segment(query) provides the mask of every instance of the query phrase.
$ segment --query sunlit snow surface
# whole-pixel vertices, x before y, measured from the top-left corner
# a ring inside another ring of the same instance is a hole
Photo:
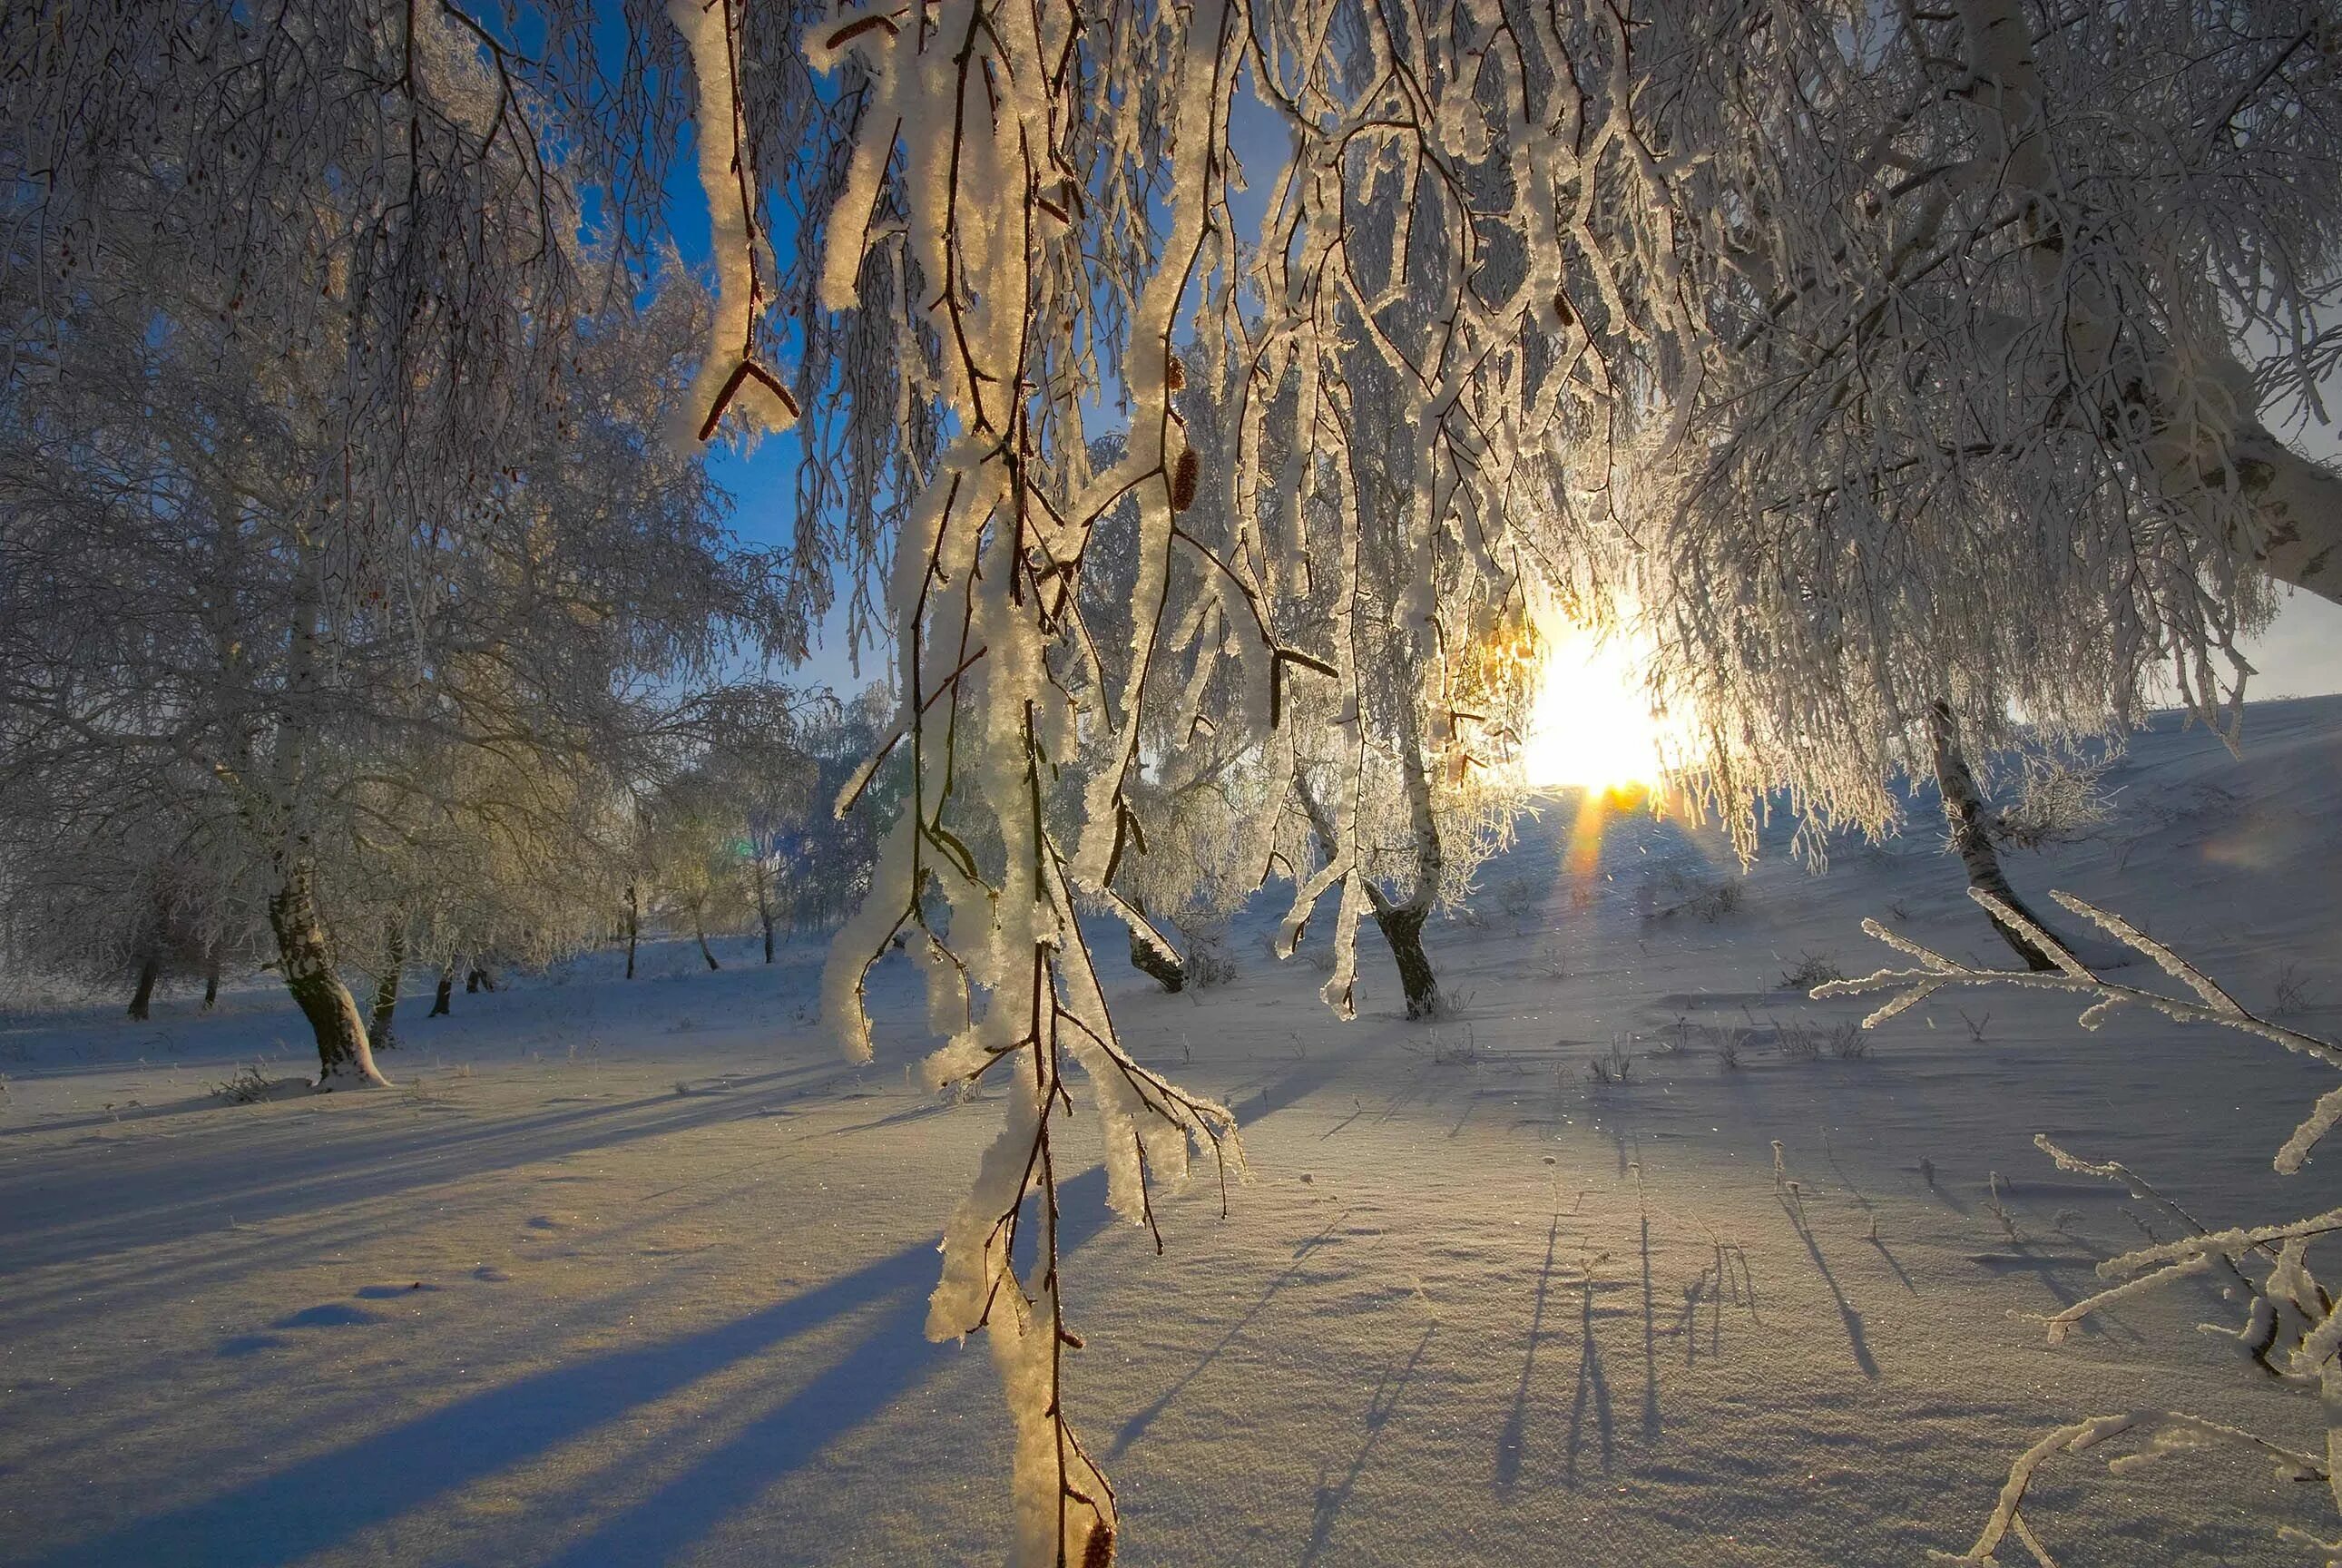
[[[2330,1161],[2281,1180],[2268,1158],[2331,1073],[2251,1040],[2131,1015],[2090,1036],[2053,997],[1949,996],[1881,1030],[1867,1061],[1785,1061],[1779,1025],[1859,1013],[1803,1002],[1779,977],[1809,952],[1858,973],[1889,958],[1856,924],[1898,904],[1920,939],[2000,962],[1927,822],[1884,854],[1844,844],[1823,879],[1776,857],[1715,922],[1692,904],[1731,868],[1719,840],[1608,804],[1598,833],[1565,798],[1485,875],[1484,929],[1439,928],[1432,946],[1462,1020],[1408,1026],[1378,949],[1353,1025],[1318,1006],[1308,954],[1279,969],[1259,949],[1268,913],[1239,928],[1240,980],[1196,998],[1123,986],[1124,1027],[1142,1055],[1237,1106],[1257,1174],[1221,1221],[1209,1187],[1159,1204],[1167,1253],[1106,1220],[1095,1164],[1066,1193],[1073,1414],[1121,1490],[1128,1563],[1901,1564],[1972,1540],[2014,1452],[2057,1421],[2156,1398],[2310,1443],[2301,1404],[2262,1388],[2188,1324],[2225,1315],[2202,1291],[2126,1310],[2056,1352],[2028,1321],[2087,1292],[2095,1261],[2141,1240],[2122,1193],[2050,1170],[2030,1135],[2133,1165],[2207,1221],[2312,1213],[2338,1201]],[[0,1564],[560,1564],[996,1563],[1006,1541],[1006,1433],[986,1353],[920,1339],[938,1224],[997,1121],[992,1107],[937,1108],[905,1080],[921,1011],[892,962],[878,990],[879,1065],[849,1069],[808,1020],[817,949],[766,970],[739,941],[710,975],[686,944],[656,948],[631,986],[605,960],[401,1017],[392,1092],[223,1106],[204,1090],[258,1057],[265,1076],[304,1070],[296,1015],[263,986],[205,1018],[176,994],[135,1025],[113,1003],[0,1021]],[[2342,1034],[2342,698],[2252,709],[2242,763],[2200,731],[2143,735],[2117,773],[2119,816],[2094,840],[2009,864],[2027,893],[2061,885],[2141,920],[2256,1004],[2292,964],[2314,1004],[2295,1025]],[[2027,1513],[2067,1564],[2301,1563],[2279,1524],[2330,1531],[2317,1490],[2217,1455],[2114,1478],[2083,1458],[2053,1465]],[[1617,1042],[1634,1057],[1629,1085],[1595,1084],[1586,1063]],[[1714,1047],[1729,1031],[1747,1042],[1729,1072]],[[1774,1139],[1799,1193],[1776,1193]]]

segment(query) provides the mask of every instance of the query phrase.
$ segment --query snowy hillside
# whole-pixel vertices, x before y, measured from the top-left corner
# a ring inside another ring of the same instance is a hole
[[[1255,1178],[1219,1199],[1208,1179],[1158,1206],[1166,1249],[1108,1219],[1096,1160],[1066,1188],[1073,1415],[1116,1481],[1130,1564],[1890,1564],[1968,1546],[2017,1453],[2060,1422],[2153,1398],[2317,1445],[2307,1405],[2260,1386],[2192,1323],[2234,1317],[2207,1289],[2145,1299],[2051,1350],[2037,1321],[2094,1289],[2093,1267],[2157,1223],[2115,1186],[2053,1170],[2032,1136],[2132,1166],[2208,1223],[2342,1203],[2332,1156],[2282,1179],[2269,1158],[2333,1074],[2262,1043],[2129,1013],[2087,1034],[2064,997],[1951,993],[1847,1044],[1860,1003],[1812,1004],[1783,979],[1802,965],[1859,974],[1895,958],[1857,929],[1867,914],[1948,952],[2007,963],[1918,802],[1910,835],[1883,849],[1841,844],[1819,877],[1772,851],[1743,884],[1717,835],[1567,797],[1484,874],[1478,927],[1450,923],[1430,940],[1457,1018],[1411,1025],[1369,925],[1360,1018],[1343,1025],[1317,1002],[1311,949],[1283,967],[1264,954],[1265,907],[1238,923],[1233,984],[1168,996],[1128,973],[1118,1014],[1136,1053],[1237,1110]],[[709,974],[687,941],[656,947],[633,984],[601,959],[400,1019],[391,1091],[224,1104],[212,1085],[298,1075],[315,1057],[281,989],[255,984],[206,1017],[175,994],[135,1025],[111,1003],[0,1020],[0,1563],[31,1565],[952,1563],[998,1561],[1007,1538],[1008,1432],[986,1353],[920,1337],[939,1226],[997,1121],[996,1106],[937,1104],[909,1081],[925,1015],[900,959],[881,970],[877,1065],[843,1064],[814,1016],[819,948],[793,946],[769,969],[738,939]],[[2082,842],[2007,862],[2027,896],[2060,886],[2124,914],[2297,1029],[2342,1034],[2342,697],[2252,707],[2241,761],[2200,730],[2159,725],[2111,770],[2115,818]],[[2117,1477],[2092,1455],[2054,1463],[2027,1511],[2065,1564],[2304,1563],[2279,1527],[2332,1533],[2324,1489],[2275,1479],[2267,1464],[2213,1451]]]

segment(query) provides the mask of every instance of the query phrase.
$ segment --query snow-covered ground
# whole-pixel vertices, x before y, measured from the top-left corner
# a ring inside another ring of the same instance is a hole
[[[2057,997],[1951,993],[1871,1034],[1867,1057],[1790,1060],[1775,1043],[1867,1010],[1807,1002],[1780,980],[1809,953],[1860,974],[1893,958],[1857,928],[1871,914],[1953,952],[2007,962],[1926,826],[1884,852],[1846,845],[1820,878],[1775,854],[1719,918],[1651,915],[1732,873],[1715,836],[1614,812],[1598,833],[1561,802],[1488,872],[1487,926],[1433,935],[1458,1021],[1407,1025],[1383,955],[1351,1025],[1326,1013],[1308,957],[1277,967],[1243,924],[1236,984],[1189,997],[1125,986],[1119,1017],[1144,1058],[1239,1110],[1256,1177],[1219,1206],[1209,1183],[1161,1205],[1166,1253],[1106,1218],[1094,1163],[1066,1195],[1074,1415],[1120,1489],[1127,1563],[1889,1564],[1968,1544],[2017,1451],[2059,1421],[2154,1399],[2317,1444],[2312,1415],[2188,1325],[2227,1313],[2200,1290],[2127,1307],[2056,1351],[2027,1318],[2076,1301],[2145,1221],[2119,1190],[2050,1169],[2031,1135],[2131,1164],[2210,1223],[2311,1213],[2338,1203],[2333,1157],[2280,1179],[2269,1157],[2332,1074],[2257,1041],[2130,1013],[2089,1035]],[[814,1019],[815,947],[767,969],[738,941],[708,974],[686,943],[657,946],[632,984],[606,958],[401,1019],[392,1092],[225,1104],[206,1091],[251,1063],[267,1078],[303,1072],[305,1038],[280,994],[256,984],[206,1017],[175,995],[135,1025],[111,1005],[0,1017],[0,1563],[34,1564],[948,1563],[997,1561],[1007,1539],[1006,1423],[985,1351],[921,1340],[937,1228],[996,1124],[996,1106],[934,1104],[906,1076],[923,1046],[906,974],[879,987],[880,1064],[843,1064]],[[2063,886],[2140,920],[2257,1005],[2304,990],[2297,1027],[2342,1034],[2342,698],[2256,706],[2243,761],[2172,724],[2140,737],[2117,773],[2118,816],[2089,841],[2008,864],[2024,892]],[[2304,1563],[2280,1524],[2335,1533],[2323,1491],[2215,1452],[2116,1478],[2091,1457],[2054,1464],[2027,1513],[2067,1564]],[[1626,1084],[1596,1083],[1587,1062],[1617,1047],[1633,1059]],[[1534,889],[1535,914],[1503,914],[1506,885]]]

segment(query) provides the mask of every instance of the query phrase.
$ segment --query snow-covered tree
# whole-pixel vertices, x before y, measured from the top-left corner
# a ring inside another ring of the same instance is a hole
[[[707,970],[722,968],[708,942],[710,933],[730,933],[746,923],[754,912],[751,865],[757,856],[746,827],[738,796],[725,778],[705,768],[692,768],[664,783],[646,805],[646,855],[654,910],[670,923],[690,930]]]
[[[708,806],[731,831],[730,846],[762,939],[765,963],[775,961],[776,931],[790,922],[788,881],[796,866],[791,827],[808,817],[819,769],[806,747],[806,722],[816,711],[835,704],[826,693],[812,697],[784,686],[742,686],[726,694],[709,714],[709,742],[700,761]]]
[[[897,754],[865,784],[858,809],[841,817],[830,809],[837,795],[886,739],[896,706],[885,688],[874,684],[848,701],[819,700],[799,705],[793,714],[794,744],[786,762],[792,787],[776,792],[769,811],[762,814],[775,924],[798,934],[833,932],[852,914],[869,890],[882,835],[899,810],[906,771]]]
[[[252,959],[263,932],[257,892],[234,854],[235,825],[186,768],[175,768],[154,779],[57,770],[15,797],[15,810],[0,826],[0,870],[10,891],[0,909],[0,934],[12,967],[96,985],[127,985],[130,1019],[145,1020],[158,984],[176,978],[201,978],[206,1007],[215,1000],[223,969]]]
[[[697,331],[694,291],[666,288],[637,315],[618,252],[633,206],[624,158],[601,159],[600,115],[660,115],[637,85],[606,102],[594,77],[591,7],[538,9],[542,46],[525,58],[464,11],[445,5],[218,6],[149,2],[6,16],[0,175],[8,183],[0,511],[12,570],[2,586],[8,776],[102,765],[131,777],[190,766],[239,828],[244,863],[258,866],[280,970],[316,1034],[325,1085],[378,1079],[323,901],[335,849],[380,791],[428,794],[428,776],[394,764],[440,742],[551,756],[655,723],[662,676],[715,662],[728,639],[718,614],[756,610],[761,584],[726,564],[705,479],[642,433],[666,416],[676,375],[670,343]],[[582,240],[578,178],[592,172],[610,217],[605,240]]]
[[[1300,882],[1284,932],[1288,948],[1326,894],[1337,894],[1327,1000],[1347,1006],[1358,921],[1375,914],[1399,955],[1411,1013],[1430,1005],[1434,985],[1416,934],[1436,900],[1455,894],[1506,813],[1490,786],[1516,726],[1517,691],[1493,692],[1486,676],[1524,630],[1530,585],[1574,581],[1592,544],[1571,488],[1601,491],[1636,390],[1617,377],[1626,345],[1650,345],[1662,369],[1683,306],[1665,285],[1672,243],[1656,171],[1636,119],[1631,29],[1612,11],[1510,17],[1497,5],[1451,7],[1417,18],[1333,5],[1255,17],[1260,90],[1295,137],[1294,160],[1276,180],[1246,292],[1232,291],[1212,345],[1236,363],[1238,440],[1225,478],[1274,615],[1295,618],[1324,602],[1326,681],[1300,700],[1328,704],[1326,721],[1272,742],[1280,801],[1319,821],[1328,852]],[[1442,834],[1443,814],[1472,826]]]
[[[2187,0],[2060,9],[2023,0],[1962,0],[1944,7],[1688,6],[1656,13],[1636,45],[1646,74],[1676,85],[1652,103],[1699,350],[1655,380],[1651,446],[1630,506],[1669,705],[1698,719],[1712,797],[1742,821],[1758,794],[1786,784],[1809,821],[1881,831],[1896,818],[1895,774],[1937,774],[1949,801],[1967,756],[2015,744],[2042,749],[2128,728],[2167,686],[2209,719],[2232,707],[2247,671],[2237,644],[2267,614],[2270,578],[2335,594],[2342,479],[2279,439],[2287,424],[2326,423],[2317,386],[2333,362],[2328,308],[2338,283],[2334,170],[2342,119],[2331,22],[2312,4],[2239,6]]]

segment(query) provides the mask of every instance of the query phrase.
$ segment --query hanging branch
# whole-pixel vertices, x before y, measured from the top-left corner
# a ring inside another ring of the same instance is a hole
[[[1070,4],[948,0],[936,6],[849,13],[818,22],[806,53],[817,67],[846,72],[861,96],[819,241],[819,307],[853,315],[898,307],[911,322],[884,385],[851,374],[841,392],[849,423],[933,425],[944,437],[896,527],[886,602],[897,665],[898,710],[888,738],[841,793],[840,811],[856,804],[881,764],[906,770],[908,795],[885,840],[869,898],[836,937],[824,979],[825,1008],[854,1060],[871,1057],[866,976],[900,936],[926,972],[932,1023],[951,1039],[924,1067],[936,1091],[1002,1084],[1006,1122],[944,1232],[942,1273],[926,1320],[931,1338],[987,1334],[1016,1429],[1016,1562],[1030,1568],[1103,1568],[1118,1538],[1113,1492],[1071,1425],[1064,1387],[1065,1352],[1080,1347],[1062,1299],[1056,1118],[1074,1109],[1073,1064],[1102,1123],[1109,1206],[1161,1239],[1154,1187],[1186,1181],[1191,1152],[1210,1154],[1222,1183],[1243,1169],[1232,1114],[1144,1068],[1118,1037],[1076,916],[1076,890],[1102,894],[1128,814],[1177,514],[1193,504],[1199,469],[1169,400],[1179,381],[1170,349],[1203,245],[1212,185],[1234,165],[1221,139],[1242,12],[1210,3],[1127,18],[1146,37],[1087,27]],[[1135,411],[1121,461],[1091,476],[1080,404],[1102,373],[1089,336],[1104,308],[1089,262],[1106,222],[1126,217],[1133,184],[1169,217],[1159,254],[1121,252],[1112,273],[1130,328],[1114,368]],[[1126,496],[1137,504],[1141,567],[1129,603],[1135,654],[1118,690],[1106,690],[1074,589],[1102,514]],[[720,77],[738,67],[727,0],[686,16],[717,140],[736,97]],[[746,190],[710,188],[731,224],[725,280],[753,304],[762,265]],[[740,360],[724,386],[778,389]],[[1069,832],[1060,781],[1084,786]],[[1017,1239],[1036,1220],[1032,1263],[1019,1268]],[[717,329],[728,334],[735,295],[727,293]],[[1167,176],[1140,171],[1168,152]]]

